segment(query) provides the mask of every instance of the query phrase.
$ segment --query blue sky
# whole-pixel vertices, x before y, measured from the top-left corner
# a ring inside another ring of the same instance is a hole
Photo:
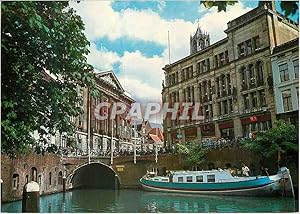
[[[226,13],[222,12],[218,13],[215,8],[209,10],[200,5],[198,1],[166,1],[160,0],[156,1],[83,1],[78,4],[73,2],[71,4],[82,18],[86,28],[85,32],[91,43],[90,52],[88,60],[97,70],[114,70],[122,85],[137,101],[147,102],[148,101],[160,101],[161,97],[161,82],[164,77],[162,68],[168,63],[168,30],[170,37],[171,63],[188,55],[189,53],[189,36],[195,31],[198,24],[203,29],[209,32],[211,36],[211,43],[218,41],[226,36],[224,32],[227,22],[241,15],[254,8],[258,5],[258,1],[243,1],[228,9]],[[295,22],[298,18],[298,13],[295,16],[291,17]],[[281,11],[279,1],[276,5],[278,11]]]

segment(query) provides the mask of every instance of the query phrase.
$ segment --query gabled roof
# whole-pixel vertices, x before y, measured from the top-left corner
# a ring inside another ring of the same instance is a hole
[[[107,84],[115,88],[120,90],[124,93],[125,91],[121,85],[119,81],[116,76],[112,70],[108,71],[96,71],[95,69],[95,73],[96,77],[97,77],[103,81]]]

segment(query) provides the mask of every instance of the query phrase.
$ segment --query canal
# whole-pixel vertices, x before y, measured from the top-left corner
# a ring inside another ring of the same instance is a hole
[[[276,198],[220,196],[203,196],[182,194],[166,193],[147,192],[140,190],[121,190],[85,189],[78,189],[69,192],[50,195],[41,197],[40,205],[41,207],[41,212],[53,212],[57,213],[66,212],[147,212],[295,212],[297,208],[294,206],[298,206],[298,202],[291,198]],[[15,201],[17,202],[6,203],[2,204],[1,209],[2,212],[12,212],[14,213],[21,212],[21,201]]]

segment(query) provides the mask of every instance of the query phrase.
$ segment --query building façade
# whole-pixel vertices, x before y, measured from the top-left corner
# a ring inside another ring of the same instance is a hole
[[[299,38],[295,39],[280,45],[274,48],[271,60],[272,64],[273,78],[274,88],[275,106],[277,119],[281,119],[285,120],[299,128],[299,122],[298,118],[299,114]]]
[[[221,138],[248,137],[257,131],[269,129],[276,119],[271,63],[271,54],[274,47],[298,37],[298,25],[276,12],[274,4],[266,4],[252,10],[241,16],[227,23],[226,36],[227,37],[211,45],[209,41],[209,35],[202,33],[199,26],[195,35],[191,37],[190,46],[191,54],[186,57],[164,67],[165,75],[165,84],[162,91],[162,102],[169,102],[171,107],[176,102],[201,102],[201,112],[205,119],[201,121],[186,121],[172,120],[169,116],[163,121],[165,137],[168,145],[180,142],[200,141],[204,138]]]

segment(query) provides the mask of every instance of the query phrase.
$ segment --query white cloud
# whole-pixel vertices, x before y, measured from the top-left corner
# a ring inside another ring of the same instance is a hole
[[[211,39],[211,43],[213,43],[226,37],[224,30],[227,29],[227,23],[232,20],[247,12],[251,10],[253,8],[248,8],[243,5],[241,1],[233,6],[228,6],[226,12],[222,11],[218,12],[216,7],[209,9],[209,12],[202,16],[199,21],[200,27],[204,29],[209,32]],[[202,12],[204,9],[205,11],[204,6],[200,6]]]
[[[90,49],[90,53],[87,58],[88,58],[88,63],[94,66],[96,69],[101,70],[112,70],[113,66],[113,64],[119,61],[120,60],[120,56],[117,53],[111,52],[109,50],[101,48],[100,50],[97,49],[95,44],[93,43],[91,43]]]
[[[150,85],[139,79],[135,79],[124,76],[120,76],[122,77],[119,77],[119,80],[122,85],[134,98],[137,102],[144,102],[142,103],[151,102],[161,102],[161,90],[159,87],[155,87]]]
[[[91,53],[88,57],[88,61],[99,70],[111,70],[114,63],[120,63],[120,72],[118,76],[123,87],[133,95],[136,100],[141,101],[161,101],[161,81],[164,77],[162,67],[168,63],[168,30],[170,34],[171,63],[189,55],[189,46],[190,34],[196,31],[197,23],[196,19],[194,23],[180,19],[166,20],[162,18],[156,13],[151,10],[139,10],[127,9],[119,12],[113,10],[109,1],[84,1],[79,3],[71,2],[71,7],[75,8],[84,21],[86,30],[86,34],[92,45],[90,49]],[[241,2],[234,6],[228,7],[226,12],[217,12],[217,8],[213,8],[209,10],[200,6],[199,11],[206,10],[200,18],[199,23],[201,27],[210,33],[211,37],[211,44],[227,36],[223,31],[227,28],[227,22],[250,10],[250,8],[245,8]],[[121,56],[120,54],[104,49],[97,50],[93,41],[106,37],[111,40],[115,40],[124,37],[146,41],[154,42],[166,47],[162,56],[145,57],[140,51],[130,52],[126,52]],[[161,9],[165,6],[162,0]],[[173,11],[175,13],[180,11]]]

